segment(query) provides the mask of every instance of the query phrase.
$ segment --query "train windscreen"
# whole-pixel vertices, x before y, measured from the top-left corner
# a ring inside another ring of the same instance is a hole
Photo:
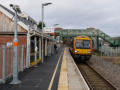
[[[90,40],[76,40],[76,48],[79,49],[90,49]]]

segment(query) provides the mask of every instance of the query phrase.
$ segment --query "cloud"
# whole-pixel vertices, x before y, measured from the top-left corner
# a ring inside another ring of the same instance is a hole
[[[64,28],[86,28],[90,26],[92,26],[101,30],[112,36],[118,36],[120,32],[120,11],[119,13],[120,5],[120,1],[118,0],[1,0],[1,3],[7,7],[9,7],[9,5],[10,3],[19,4],[22,10],[23,11],[27,13],[37,21],[40,21],[41,19],[41,4],[44,2],[52,2],[53,4],[54,5],[47,6],[44,8],[45,12],[45,22],[47,26],[52,26],[55,24],[59,24]]]

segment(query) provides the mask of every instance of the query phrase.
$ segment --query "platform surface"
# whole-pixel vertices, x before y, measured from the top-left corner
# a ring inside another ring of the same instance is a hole
[[[76,64],[75,64],[73,59],[69,52],[68,48],[60,48],[57,53],[51,56],[45,57],[44,63],[43,64],[41,63],[37,66],[39,67],[34,67],[24,70],[24,72],[19,73],[19,78],[22,82],[22,83],[17,85],[13,85],[9,84],[10,82],[10,80],[8,80],[6,84],[0,84],[0,90],[89,90],[89,89],[86,83],[81,74],[77,68]]]
[[[58,83],[60,70],[62,58],[63,52],[63,48],[60,48],[57,54],[55,54],[51,56],[45,57],[44,63],[42,65],[41,63],[37,66],[39,67],[34,67],[27,69],[23,72],[19,73],[19,78],[22,82],[22,83],[17,85],[13,85],[9,84],[11,82],[9,81],[5,84],[1,84],[0,86],[0,90],[48,90],[49,86],[51,89],[52,90],[57,90]],[[58,62],[58,66],[58,67],[55,74],[51,87],[50,86],[51,80],[53,76],[53,74],[55,71],[55,69]],[[59,60],[59,64],[58,61],[58,59]],[[61,59],[60,57],[61,55]]]
[[[61,70],[60,75],[59,83],[58,88],[58,90],[90,90],[87,84],[82,75],[78,69],[69,51],[69,48],[65,48],[64,51],[63,57]]]

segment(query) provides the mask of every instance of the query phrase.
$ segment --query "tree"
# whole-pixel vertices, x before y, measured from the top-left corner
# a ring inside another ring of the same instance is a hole
[[[39,28],[42,29],[42,21],[40,21],[38,25]],[[43,23],[43,27],[45,27],[45,23]]]

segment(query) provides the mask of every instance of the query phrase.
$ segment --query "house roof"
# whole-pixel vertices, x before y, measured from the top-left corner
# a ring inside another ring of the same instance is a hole
[[[23,18],[19,16],[18,17],[19,21],[22,21],[20,22],[24,23],[24,25],[19,22],[18,23],[19,24],[25,28],[27,30],[29,30],[28,25],[31,27],[30,31],[36,31],[38,33],[39,31],[39,34],[43,32],[42,31],[40,28],[36,27],[35,28],[37,29],[34,29],[34,25],[37,25],[37,23],[32,17],[28,16],[28,19]],[[9,18],[12,18],[15,14],[15,13],[7,8],[0,4],[0,7],[4,9],[4,10],[8,12],[4,14],[10,14],[10,16],[8,15]],[[0,35],[7,34],[13,34],[13,32],[0,32]],[[20,33],[22,32],[18,32],[18,34],[26,34],[26,32],[22,33],[24,32]],[[46,37],[47,37],[47,35],[43,36]]]
[[[18,15],[18,19],[26,25],[28,25],[32,27],[35,27],[33,26],[38,24],[37,23],[32,17],[28,16],[28,20],[19,16]],[[0,4],[0,8],[1,7],[8,12],[13,16],[16,14],[7,8]]]

